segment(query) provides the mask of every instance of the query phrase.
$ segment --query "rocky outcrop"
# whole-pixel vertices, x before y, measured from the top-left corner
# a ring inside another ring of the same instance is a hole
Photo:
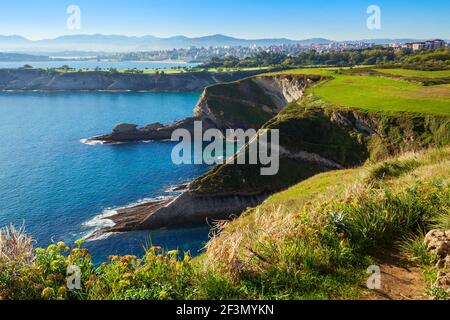
[[[450,291],[450,230],[432,230],[425,236],[424,243],[428,251],[437,255],[438,257],[438,261],[436,267],[438,271],[438,274],[436,282],[436,286],[440,287],[446,290]]]
[[[214,196],[216,197],[196,195],[190,192],[186,192],[181,195],[169,201],[154,201],[138,205],[133,207],[120,210],[116,215],[108,218],[115,222],[116,225],[101,232],[125,232],[135,230],[145,230],[207,224],[212,224],[219,220],[228,220],[239,214],[248,207],[256,206],[267,198],[268,194],[241,196]]]
[[[306,88],[320,80],[321,76],[303,76],[280,75],[278,76],[259,76],[234,82],[210,86],[204,90],[194,110],[195,116],[180,121],[170,125],[163,125],[156,123],[139,128],[133,124],[122,124],[114,128],[111,134],[102,135],[90,138],[87,142],[102,141],[106,143],[124,142],[146,140],[169,140],[173,131],[177,129],[185,129],[193,133],[194,121],[202,121],[203,129],[217,128],[221,130],[238,128],[246,130],[251,128],[257,130],[265,123],[276,115],[289,103],[302,97]]]
[[[439,257],[444,258],[450,255],[450,230],[444,231],[446,230],[431,230],[426,236],[424,240],[427,250],[438,255]]]
[[[259,76],[221,85],[211,86],[206,88],[194,110],[196,118],[214,123],[215,127],[223,130],[231,128],[251,129],[258,129],[269,120],[279,113],[290,102],[300,99],[303,95],[306,88],[321,80],[322,76],[288,75],[279,75],[275,76]]]
[[[201,92],[206,86],[219,83],[234,81],[246,77],[253,76],[263,71],[249,71],[217,73],[199,72],[190,72],[174,74],[139,74],[97,71],[83,72],[60,72],[37,69],[0,69],[0,91],[136,91],[159,92]]]

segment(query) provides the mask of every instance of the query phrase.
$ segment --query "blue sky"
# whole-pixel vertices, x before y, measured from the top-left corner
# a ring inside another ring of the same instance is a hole
[[[322,37],[338,40],[372,38],[398,38],[402,37],[429,38],[435,37],[450,38],[450,0],[431,0],[427,1],[411,0],[327,0],[203,0],[70,0],[16,0],[0,2],[0,34],[6,35],[17,34],[33,39],[49,38],[69,34],[91,34],[95,33],[110,34],[171,36],[175,35],[200,36],[220,33],[233,36],[247,38],[284,37],[295,39]],[[66,8],[73,4],[81,7],[81,30],[71,31],[66,28]],[[366,26],[367,15],[366,8],[373,4],[380,6],[382,14],[382,23],[381,30],[369,30]]]

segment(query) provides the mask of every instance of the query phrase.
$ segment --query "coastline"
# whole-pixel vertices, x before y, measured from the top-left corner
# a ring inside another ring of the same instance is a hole
[[[159,197],[150,199],[145,199],[132,203],[128,205],[111,209],[106,209],[100,214],[83,223],[84,226],[94,228],[83,238],[87,241],[92,241],[101,240],[106,238],[113,234],[127,232],[137,230],[137,226],[150,215],[160,209],[168,205],[186,191],[189,184],[185,183],[186,184],[175,185],[164,191],[167,193],[171,193],[172,195]],[[179,195],[174,195],[176,193]]]

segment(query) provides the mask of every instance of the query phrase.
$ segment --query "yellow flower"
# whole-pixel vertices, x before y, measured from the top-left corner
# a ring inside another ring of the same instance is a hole
[[[190,256],[189,252],[185,252],[184,255],[184,262],[189,262],[190,260]]]
[[[168,251],[167,254],[169,256],[177,256],[179,254],[179,250],[170,250],[172,251]]]
[[[120,288],[124,288],[130,286],[130,282],[125,280],[120,280],[118,284]]]
[[[165,299],[168,295],[168,293],[166,291],[162,290],[161,292],[160,290],[159,296],[161,299]]]
[[[84,240],[82,239],[78,239],[80,240],[77,240],[74,242],[75,244],[76,245],[80,247],[80,246],[84,244]]]
[[[42,292],[41,295],[43,299],[51,299],[54,295],[55,293],[53,288],[50,288],[49,287],[45,288]]]
[[[58,297],[63,299],[64,298],[65,298],[67,292],[67,288],[65,286],[61,286],[58,290]]]
[[[47,249],[48,252],[51,252],[56,250],[57,248],[57,246],[53,244],[51,245],[49,245]]]
[[[62,242],[58,242],[57,245],[60,250],[66,250],[67,248],[67,247],[65,243],[61,241]]]
[[[126,272],[128,273],[126,273],[123,275],[124,279],[127,279],[128,280],[132,278],[133,277],[132,273]]]
[[[59,267],[59,262],[57,261],[52,261],[50,264],[50,269],[53,271],[57,271]]]

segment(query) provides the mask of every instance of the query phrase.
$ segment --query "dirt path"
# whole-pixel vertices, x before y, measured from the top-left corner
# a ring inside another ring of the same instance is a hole
[[[422,271],[418,268],[410,266],[410,263],[397,252],[384,253],[384,254],[377,257],[381,271],[381,290],[370,290],[364,297],[364,299],[373,300],[427,300],[426,287]]]

